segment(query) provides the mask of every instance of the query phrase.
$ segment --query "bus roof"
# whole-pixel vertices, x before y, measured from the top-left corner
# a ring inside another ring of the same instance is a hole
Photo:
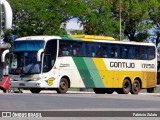
[[[108,36],[103,36],[89,35],[71,35],[68,37],[75,38],[88,39],[101,40],[116,40],[112,37]]]
[[[19,41],[32,40],[42,40],[47,41],[51,39],[61,39],[61,37],[59,36],[51,36],[47,35],[44,35],[40,36],[29,36],[17,38],[15,41]]]
[[[68,35],[62,36],[55,36],[43,35],[41,36],[29,36],[18,38],[14,41],[18,41],[33,40],[42,40],[47,41],[53,39],[65,40],[69,40],[84,41],[88,41],[92,42],[92,41],[96,42],[100,42],[115,43],[129,44],[144,45],[149,45],[154,46],[154,44],[152,43],[140,42],[120,41],[116,41],[113,37],[105,36],[88,35],[72,35],[66,36]]]

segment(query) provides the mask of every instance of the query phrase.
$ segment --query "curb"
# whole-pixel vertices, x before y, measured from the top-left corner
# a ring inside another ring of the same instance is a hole
[[[69,91],[66,93],[75,94],[96,94],[94,92],[84,91]],[[44,94],[42,93],[47,94],[58,94],[55,90],[51,91],[52,90],[43,90],[39,93],[41,93]],[[160,95],[160,93],[148,93],[140,92],[139,95]],[[23,90],[22,93],[28,93],[26,94],[30,93],[33,94],[29,91],[31,90]],[[19,93],[17,90],[16,92],[10,91],[12,92],[7,92],[10,93]],[[3,91],[0,91],[0,93],[3,93]],[[115,91],[113,94],[117,94]],[[130,95],[132,94],[130,93],[129,93]],[[4,94],[5,94],[5,93],[4,92]]]

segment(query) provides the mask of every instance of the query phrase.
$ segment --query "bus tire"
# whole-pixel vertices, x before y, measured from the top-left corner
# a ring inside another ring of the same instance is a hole
[[[93,91],[97,94],[105,94],[106,92],[105,88],[93,88]]]
[[[2,89],[3,93],[7,93],[7,90],[3,89],[3,91]]]
[[[154,88],[147,88],[147,93],[154,93]]]
[[[129,80],[130,79],[124,79],[122,86],[123,87],[118,89],[115,91],[119,94],[128,94],[130,92],[131,88],[131,84]]]
[[[130,90],[131,94],[138,94],[141,88],[140,86],[140,82],[136,79],[135,79],[132,85],[131,92]]]
[[[112,88],[107,88],[106,91],[107,94],[112,94],[115,90]]]
[[[30,88],[31,93],[40,93],[41,89],[37,88]]]
[[[56,92],[60,94],[64,94],[68,91],[69,85],[69,83],[67,79],[65,78],[61,78],[60,82],[59,87],[56,91],[58,91]]]

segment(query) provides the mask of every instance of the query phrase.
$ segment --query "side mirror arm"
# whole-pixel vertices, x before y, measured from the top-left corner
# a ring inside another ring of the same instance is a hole
[[[4,51],[3,52],[1,58],[1,62],[5,62],[5,57],[8,52],[9,54],[9,49],[8,49]]]

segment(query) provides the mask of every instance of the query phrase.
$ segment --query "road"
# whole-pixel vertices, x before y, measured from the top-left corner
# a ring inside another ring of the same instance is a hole
[[[0,98],[1,102],[0,103],[0,111],[55,111],[56,114],[56,111],[160,111],[160,94],[148,94],[142,93],[138,95],[130,95],[132,94],[124,95],[114,94],[110,95],[106,94],[83,93],[75,93],[59,94],[52,92],[43,92],[39,94],[33,94],[28,92],[26,93],[1,93]]]

